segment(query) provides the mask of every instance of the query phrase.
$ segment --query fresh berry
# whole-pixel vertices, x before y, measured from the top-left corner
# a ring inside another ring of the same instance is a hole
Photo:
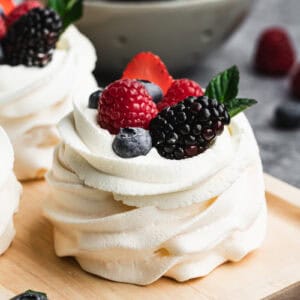
[[[163,99],[158,105],[158,110],[160,111],[169,106],[170,106],[174,105],[190,96],[199,97],[203,95],[204,95],[204,93],[202,89],[198,83],[189,79],[177,79],[179,80],[174,80],[167,93]]]
[[[97,109],[101,94],[102,94],[103,90],[104,89],[100,88],[99,89],[91,94],[89,98],[88,108],[95,109]]]
[[[263,73],[274,75],[283,75],[288,73],[293,65],[294,64],[296,55],[292,43],[288,34],[284,29],[276,27],[270,28],[264,31],[260,37],[258,43],[255,56],[255,66],[257,70]]]
[[[146,80],[137,80],[143,84],[149,94],[152,98],[152,99],[155,103],[159,103],[162,99],[163,97],[163,93],[160,87],[157,85]]]
[[[214,99],[210,99],[204,95],[200,97],[189,97],[176,105],[168,107],[159,113],[150,123],[150,133],[152,138],[153,146],[156,147],[160,155],[168,159],[182,159],[192,157],[205,151],[214,142],[215,138],[223,132],[224,125],[228,125],[230,121],[230,117],[224,105]]]
[[[24,15],[9,28],[6,36],[2,41],[3,49],[6,63],[14,66],[22,64],[28,66],[35,66],[42,67],[46,65],[51,61],[54,49],[62,29],[62,22],[58,14],[51,9],[35,8]]]
[[[7,15],[14,9],[15,5],[14,0],[1,0],[0,3],[0,15]]]
[[[280,128],[295,128],[300,127],[300,103],[294,102],[296,101],[288,101],[278,106],[275,111],[275,125]]]
[[[291,78],[291,87],[292,93],[295,97],[300,98],[300,64],[299,64],[296,66]]]
[[[2,40],[5,36],[7,32],[7,29],[5,21],[3,17],[3,16],[0,15],[0,40]]]
[[[31,10],[35,8],[42,7],[42,4],[38,1],[32,0],[28,0],[15,7],[8,15],[6,18],[6,22],[8,27],[10,26],[21,17],[24,15],[25,15]]]
[[[4,58],[3,49],[1,43],[0,44],[0,64],[3,62]]]
[[[128,64],[123,74],[122,79],[140,79],[149,81],[159,85],[165,95],[173,80],[168,71],[165,65],[158,56],[150,52],[142,52],[133,57],[133,58]]]
[[[113,134],[117,134],[121,128],[130,127],[139,127],[147,129],[151,120],[157,115],[157,109],[155,104],[143,84],[136,80],[126,79],[121,79],[112,83],[105,88],[100,98],[98,109],[98,123],[102,128],[106,129]]]
[[[115,153],[119,156],[123,158],[131,158],[147,154],[151,150],[152,146],[152,140],[148,130],[141,128],[135,128],[131,127],[129,128],[121,128],[119,133],[116,136],[113,142],[112,146]]]
[[[46,300],[48,299],[46,294],[45,293],[29,290],[25,292],[10,299],[13,300]]]

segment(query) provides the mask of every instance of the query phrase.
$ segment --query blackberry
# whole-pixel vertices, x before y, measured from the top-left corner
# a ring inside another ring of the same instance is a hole
[[[6,36],[2,42],[3,50],[5,59],[5,63],[9,64],[13,66],[21,64],[30,67],[32,66],[43,67],[51,61],[54,49],[57,41],[62,30],[62,22],[60,17],[54,10],[47,8],[35,8],[30,11],[19,19],[9,28]]]
[[[10,299],[13,300],[24,300],[28,299],[35,300],[46,300],[48,299],[46,294],[42,292],[39,292],[31,290],[27,290],[27,291],[12,298]]]
[[[3,61],[4,57],[3,50],[1,42],[0,43],[0,65]]]
[[[174,106],[168,107],[159,113],[156,118],[152,119],[150,126],[150,133],[152,137],[153,146],[156,147],[160,155],[168,159],[182,159],[192,157],[205,151],[214,142],[215,138],[223,132],[224,126],[230,124],[230,117],[224,105],[214,99],[210,99],[204,95],[200,97],[188,97],[183,101]]]

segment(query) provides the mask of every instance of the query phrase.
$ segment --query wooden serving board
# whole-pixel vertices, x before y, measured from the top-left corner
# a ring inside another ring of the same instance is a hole
[[[47,196],[48,190],[46,183],[42,181],[24,183],[24,192],[19,211],[15,218],[17,233],[15,240],[10,248],[0,259],[0,300],[6,300],[14,295],[30,289],[46,292],[51,300],[138,299],[190,299],[250,300],[266,297],[300,280],[300,190],[267,175],[266,174],[267,194],[269,212],[267,237],[262,248],[249,255],[239,263],[227,263],[218,268],[205,278],[192,280],[185,283],[178,283],[171,279],[163,278],[151,285],[146,287],[117,283],[102,279],[82,271],[74,259],[70,258],[57,258],[54,253],[51,227],[47,220],[42,216],[41,209],[42,200]]]

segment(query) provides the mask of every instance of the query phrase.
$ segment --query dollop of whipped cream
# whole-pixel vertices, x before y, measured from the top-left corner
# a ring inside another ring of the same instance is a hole
[[[0,255],[8,248],[12,241],[15,234],[15,231],[13,223],[13,216],[16,211],[18,207],[21,190],[21,186],[18,182],[13,172],[13,164],[14,158],[13,153],[13,149],[7,136],[3,129],[0,126],[0,194]]]
[[[58,133],[55,127],[58,121],[72,109],[72,96],[79,88],[84,91],[93,89],[97,87],[94,77],[91,73],[95,67],[96,57],[95,50],[90,41],[77,30],[74,26],[70,26],[62,35],[54,52],[52,61],[44,68],[35,67],[0,65],[0,125],[4,127],[12,142],[15,150],[15,171],[18,178],[22,180],[42,177],[47,170],[51,167],[54,147],[59,141]]]
[[[192,158],[176,161],[162,158],[154,148],[145,156],[128,159],[119,158],[112,150],[113,135],[98,126],[96,120],[97,111],[87,108],[87,98],[79,97],[74,104],[74,111],[61,121],[58,127],[63,140],[55,151],[53,168],[46,176],[52,190],[52,196],[45,204],[45,214],[54,225],[55,249],[58,256],[74,256],[82,267],[89,272],[112,280],[143,285],[149,284],[164,275],[182,281],[206,275],[219,265],[226,261],[238,261],[262,243],[265,234],[266,220],[266,209],[262,168],[258,148],[251,128],[244,114],[237,115],[211,148],[202,154]]]

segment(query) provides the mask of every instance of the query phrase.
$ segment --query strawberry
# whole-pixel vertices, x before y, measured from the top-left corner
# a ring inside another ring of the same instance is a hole
[[[264,31],[261,35],[259,39],[255,55],[255,68],[260,72],[272,75],[284,75],[288,73],[292,67],[295,61],[295,51],[291,42],[290,38],[288,34],[284,29],[277,27],[273,27]]]
[[[198,97],[204,95],[204,93],[200,85],[194,81],[193,81],[189,79],[178,79],[173,81],[172,85],[171,85],[162,101],[157,104],[158,110],[161,111],[165,108],[174,105],[190,96]]]
[[[42,5],[39,1],[33,0],[28,0],[15,7],[8,15],[6,19],[7,26],[9,27],[22,16],[26,14],[31,10],[35,8],[42,7]]]
[[[1,0],[0,3],[0,12],[5,14],[6,15],[8,14],[14,9],[15,5],[13,0]]]
[[[156,117],[157,111],[156,104],[153,102],[151,97],[142,83],[136,80],[128,79],[122,79],[114,82],[107,86],[102,93],[99,100],[97,121],[102,128],[106,129],[112,134],[118,134],[121,128],[132,127],[139,127],[147,129],[152,118]]]
[[[173,79],[169,73],[165,65],[158,56],[150,52],[142,52],[134,56],[132,60],[128,64],[123,73],[122,79],[134,79],[147,80],[156,84],[162,88],[164,95],[172,83]]]

